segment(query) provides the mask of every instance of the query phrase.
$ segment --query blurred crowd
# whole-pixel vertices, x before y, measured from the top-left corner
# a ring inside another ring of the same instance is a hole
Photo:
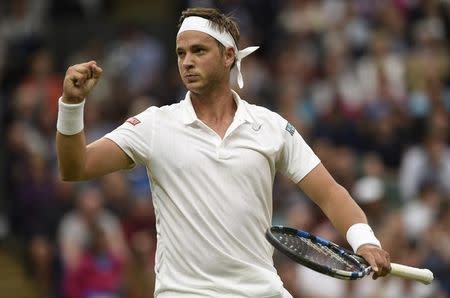
[[[394,262],[432,269],[437,280],[428,286],[392,277],[346,282],[319,275],[275,253],[274,261],[286,287],[294,297],[450,297],[450,25],[450,2],[446,0],[241,0],[205,1],[8,0],[0,2],[0,77],[1,153],[0,239],[15,239],[22,254],[23,265],[37,286],[40,297],[111,297],[141,298],[153,296],[156,237],[151,191],[144,168],[114,173],[86,183],[67,183],[60,180],[54,144],[58,99],[62,91],[62,82],[67,66],[94,59],[104,70],[103,77],[85,105],[85,129],[88,142],[95,140],[149,106],[175,103],[184,98],[185,90],[178,76],[174,46],[178,19],[182,10],[190,6],[216,7],[233,16],[241,27],[240,47],[259,45],[260,49],[243,61],[244,88],[240,92],[242,98],[274,110],[290,121],[308,142],[337,181],[349,191],[367,214],[370,223]],[[304,229],[344,245],[346,240],[339,235],[316,206],[286,178],[277,175],[274,188],[274,223]]]

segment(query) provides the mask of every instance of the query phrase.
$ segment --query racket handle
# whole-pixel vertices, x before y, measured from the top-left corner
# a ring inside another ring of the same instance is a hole
[[[425,284],[429,284],[433,281],[434,277],[432,272],[430,270],[426,269],[422,269],[408,266],[394,263],[391,263],[391,270],[390,274],[396,276],[404,278],[421,282]]]

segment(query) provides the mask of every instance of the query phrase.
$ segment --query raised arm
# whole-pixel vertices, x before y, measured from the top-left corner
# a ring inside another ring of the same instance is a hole
[[[63,89],[63,94],[60,100],[58,118],[56,140],[57,154],[60,174],[63,180],[68,181],[72,181],[85,180],[101,176],[117,170],[129,168],[133,165],[132,160],[113,141],[106,139],[100,139],[86,146],[85,135],[83,129],[83,118],[84,100],[97,83],[101,76],[103,70],[93,61],[83,63],[69,67],[64,78]]]
[[[361,238],[355,240],[352,246],[356,252],[365,258],[375,271],[374,278],[385,275],[390,271],[390,265],[389,254],[378,246],[379,242],[372,233],[367,225],[367,220],[365,215],[361,208],[355,202],[346,189],[337,183],[323,165],[319,164],[297,184],[321,209],[326,215],[338,231],[338,232],[349,240],[349,229],[357,230],[360,226],[364,229],[352,233],[353,238]]]

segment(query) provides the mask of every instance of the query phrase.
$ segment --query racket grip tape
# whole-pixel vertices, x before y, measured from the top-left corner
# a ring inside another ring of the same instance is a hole
[[[432,272],[430,270],[426,269],[422,269],[408,266],[394,263],[391,263],[391,269],[390,274],[396,276],[404,278],[421,282],[424,284],[429,284],[433,281],[434,277]]]

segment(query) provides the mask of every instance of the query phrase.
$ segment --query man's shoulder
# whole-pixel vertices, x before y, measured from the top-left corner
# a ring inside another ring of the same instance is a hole
[[[118,127],[116,129],[105,135],[105,137],[111,139],[117,143],[124,145],[131,140],[126,141],[122,138],[129,138],[132,136],[146,138],[153,132],[155,127],[160,127],[166,125],[172,126],[177,124],[181,114],[180,112],[180,103],[176,103],[171,105],[159,106],[151,106],[140,112],[128,118]]]
[[[289,127],[286,125],[290,125],[289,122],[278,113],[269,109],[269,108],[260,105],[248,103],[247,101],[243,100],[244,105],[245,105],[248,112],[251,116],[257,123],[262,124],[266,128],[265,130],[270,132],[274,134],[280,133],[284,133]],[[291,129],[287,131],[292,135]]]
[[[137,123],[141,123],[137,121],[137,120],[145,122],[149,122],[147,120],[153,119],[154,117],[167,116],[171,114],[178,113],[176,112],[180,110],[180,102],[176,103],[170,104],[169,105],[157,106],[151,106],[146,109],[140,113],[128,119],[127,122],[129,122],[132,124]],[[129,121],[134,121],[133,123]]]
[[[170,112],[179,109],[182,102],[182,101],[174,103],[159,106],[155,105],[150,106],[145,110],[141,113],[159,113]]]
[[[255,116],[255,120],[258,119],[262,121],[277,122],[279,122],[283,120],[283,119],[278,113],[273,111],[268,108],[261,105],[254,104],[250,103],[245,100],[242,100],[248,111],[254,118]]]
[[[162,113],[172,113],[177,111],[180,110],[183,102],[183,99],[182,101],[174,103],[161,106],[155,109],[159,112]]]
[[[241,100],[249,112],[265,115],[272,115],[274,112],[267,108],[261,105],[251,103],[243,99],[241,99]]]

